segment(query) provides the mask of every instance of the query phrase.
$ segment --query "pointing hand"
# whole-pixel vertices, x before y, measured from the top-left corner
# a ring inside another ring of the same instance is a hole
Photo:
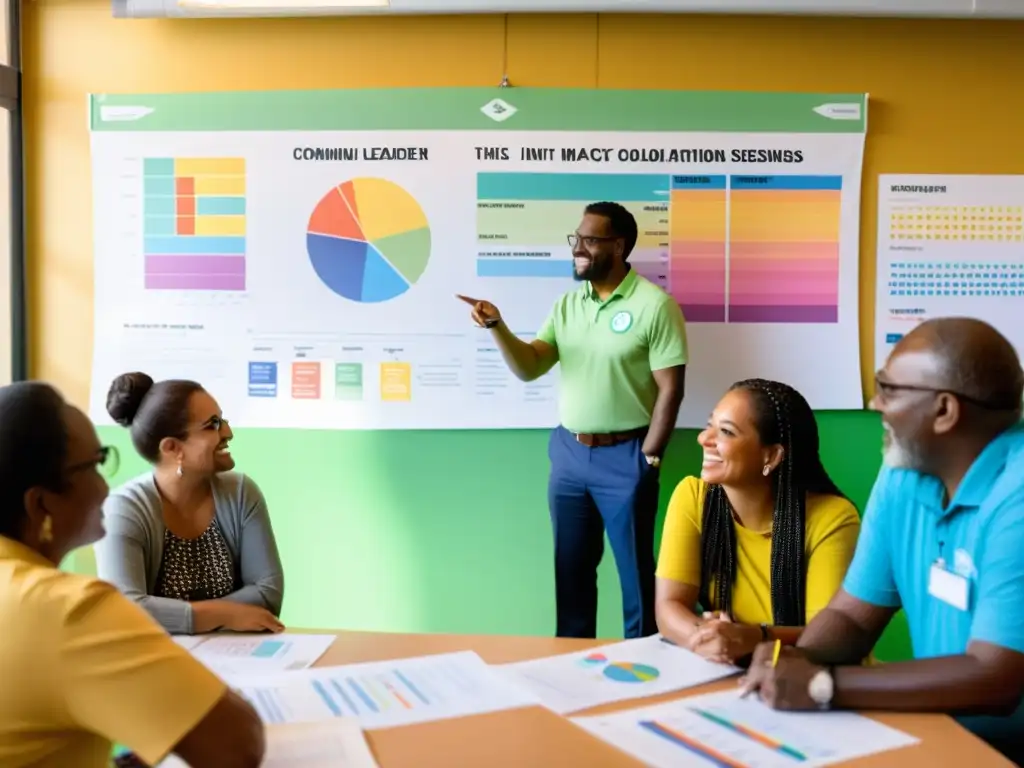
[[[474,322],[477,326],[487,328],[494,327],[501,319],[501,315],[497,307],[487,301],[456,294],[457,298],[468,304],[472,307],[471,316]]]

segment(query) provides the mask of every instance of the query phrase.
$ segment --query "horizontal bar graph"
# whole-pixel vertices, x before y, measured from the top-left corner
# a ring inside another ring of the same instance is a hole
[[[688,323],[838,323],[839,265],[842,177],[806,175],[551,173],[486,172],[477,174],[477,276],[485,278],[571,278],[573,266],[566,236],[572,233],[588,204],[600,200],[618,201],[634,214],[639,234],[629,262],[638,273],[668,291],[682,308]]]
[[[573,279],[573,266],[567,236],[574,232],[588,203],[600,200],[618,201],[633,213],[638,225],[638,239],[632,261],[645,276],[667,288],[669,179],[663,174],[631,174],[482,172],[477,175],[477,276],[489,278],[540,278]]]
[[[482,172],[477,174],[477,197],[479,201],[528,200],[586,202],[601,200],[654,202],[667,200],[667,179],[663,174],[571,173],[524,173]]]
[[[144,226],[143,236],[145,288],[158,290],[243,291],[246,286],[246,168],[244,158],[147,158],[143,160]]]

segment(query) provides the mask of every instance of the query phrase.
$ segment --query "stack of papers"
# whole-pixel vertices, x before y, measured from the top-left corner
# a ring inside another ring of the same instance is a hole
[[[294,724],[276,724],[267,727],[267,750],[262,768],[377,768],[377,764],[355,719],[339,718],[327,722]],[[188,764],[176,756],[172,756],[161,762],[159,768],[188,768]]]

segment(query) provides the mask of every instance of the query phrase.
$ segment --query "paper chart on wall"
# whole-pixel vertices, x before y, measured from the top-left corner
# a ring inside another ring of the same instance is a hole
[[[869,755],[914,745],[918,739],[873,720],[853,713],[788,713],[772,710],[754,697],[743,699],[735,690],[682,699],[641,709],[627,710],[605,715],[573,718],[574,723],[653,768],[671,768],[721,766],[733,768],[790,768],[833,765]]]
[[[598,90],[441,88],[423,89],[92,96],[91,111],[95,230],[95,335],[90,415],[109,424],[103,401],[111,379],[125,370],[145,370],[156,378],[183,377],[201,380],[240,426],[345,429],[539,428],[556,425],[558,371],[526,384],[509,373],[488,332],[473,327],[457,292],[497,303],[510,327],[527,340],[537,333],[557,297],[575,287],[568,241],[589,201],[615,200],[632,210],[640,230],[632,267],[675,297],[687,319],[690,361],[680,425],[699,426],[729,383],[753,376],[784,380],[800,389],[816,409],[859,408],[862,404],[858,344],[859,199],[868,104],[865,95]]]
[[[234,675],[226,678],[229,684],[252,703],[266,723],[315,722],[340,717],[356,718],[365,729],[377,729],[536,705],[536,698],[500,677],[472,651],[320,668],[272,675]]]
[[[510,680],[535,694],[546,707],[559,714],[574,712],[603,704],[673,692],[718,680],[739,673],[737,667],[710,662],[687,650],[666,642],[656,635],[608,645],[572,653],[493,667]]]
[[[1024,325],[1019,321],[1024,311],[1024,175],[881,175],[879,181],[875,363],[880,369],[897,341],[924,319],[946,316],[970,316],[992,324],[1012,342],[1020,355],[1024,355]]]

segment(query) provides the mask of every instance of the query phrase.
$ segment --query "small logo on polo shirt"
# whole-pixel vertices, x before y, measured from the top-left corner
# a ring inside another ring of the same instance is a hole
[[[632,315],[626,311],[622,311],[615,314],[610,321],[610,328],[616,333],[624,333],[630,328],[633,322]]]

